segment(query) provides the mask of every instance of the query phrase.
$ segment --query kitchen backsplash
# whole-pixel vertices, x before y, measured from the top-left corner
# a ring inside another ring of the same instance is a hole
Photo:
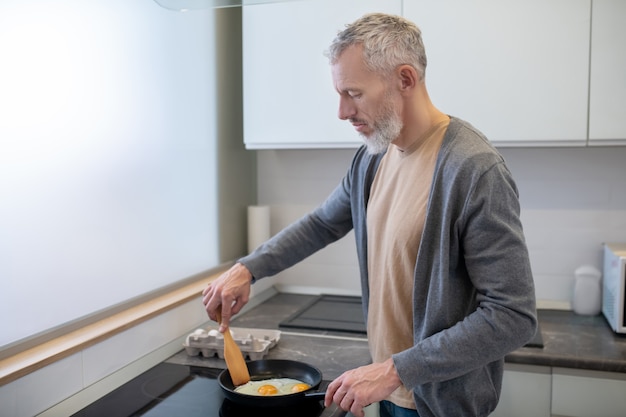
[[[569,309],[575,269],[584,264],[590,264],[601,270],[601,244],[610,241],[626,241],[626,147],[576,148],[501,148],[520,190],[523,223],[527,239],[540,307]],[[348,168],[354,150],[348,149],[330,150],[270,150],[258,152],[258,204],[271,206],[271,232],[275,233],[322,202],[337,184]],[[359,294],[359,284],[353,235],[343,239],[272,279],[273,283],[290,290]]]

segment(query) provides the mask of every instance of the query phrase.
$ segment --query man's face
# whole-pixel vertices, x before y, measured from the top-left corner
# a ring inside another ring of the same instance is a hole
[[[362,48],[358,46],[352,46],[345,50],[331,69],[334,86],[340,96],[339,110],[338,115],[341,120],[349,120],[363,139],[369,152],[373,154],[384,152],[392,141],[399,137],[403,125],[396,109],[392,91],[388,85],[381,77],[369,71],[363,62],[362,55]]]

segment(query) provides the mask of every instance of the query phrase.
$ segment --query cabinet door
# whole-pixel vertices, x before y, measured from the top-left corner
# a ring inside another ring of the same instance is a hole
[[[496,409],[489,417],[550,417],[551,413],[550,409],[551,405],[551,371],[550,367],[510,364],[506,363],[505,366],[502,391],[499,403]]]
[[[404,15],[422,28],[428,60],[426,80],[433,103],[443,111],[467,120],[498,145],[586,144],[587,134],[588,72],[589,66],[590,0],[524,0],[512,1],[490,0],[413,0],[404,3]]]
[[[552,413],[555,415],[575,417],[623,417],[626,413],[626,375],[622,373],[588,371],[572,369],[553,368]]]
[[[338,31],[367,12],[376,11],[401,14],[401,0],[303,0],[243,6],[243,77],[244,99],[244,140],[247,148],[280,148],[355,147],[363,143],[349,123],[338,119],[338,96],[333,87],[329,64],[324,52]]]
[[[612,144],[618,142],[626,143],[626,26],[624,22],[626,15],[626,3],[622,0],[594,0],[592,16],[591,55],[589,135],[590,144]]]

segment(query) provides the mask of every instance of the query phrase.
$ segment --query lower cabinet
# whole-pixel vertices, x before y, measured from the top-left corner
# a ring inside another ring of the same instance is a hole
[[[543,366],[522,365],[505,363],[505,368],[501,398],[498,406],[490,417],[620,417],[626,416],[626,374],[622,373],[592,371],[567,368],[554,368]]]
[[[626,413],[626,374],[610,372],[587,371],[565,368],[552,368],[552,415],[557,416],[580,417],[623,417]]]
[[[626,373],[603,372],[565,368],[554,368],[546,366],[524,365],[505,363],[505,369],[501,397],[497,408],[489,417],[624,417],[626,413]],[[375,404],[366,409],[365,417],[378,417],[378,406]]]
[[[494,417],[550,417],[551,413],[551,368],[543,366],[520,365],[506,363],[505,368],[501,397],[498,405],[496,409],[490,416]]]

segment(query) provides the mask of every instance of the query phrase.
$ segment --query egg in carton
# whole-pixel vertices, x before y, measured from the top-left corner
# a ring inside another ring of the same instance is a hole
[[[234,328],[230,328],[229,331],[245,357],[247,356],[250,360],[257,360],[262,358],[267,354],[268,350],[275,346],[280,338],[280,331],[263,329]],[[210,358],[216,355],[223,360],[224,354],[224,342],[223,335],[215,328],[210,327],[206,329],[198,329],[188,335],[183,345],[186,351],[189,356],[197,356],[201,353],[203,357]]]

